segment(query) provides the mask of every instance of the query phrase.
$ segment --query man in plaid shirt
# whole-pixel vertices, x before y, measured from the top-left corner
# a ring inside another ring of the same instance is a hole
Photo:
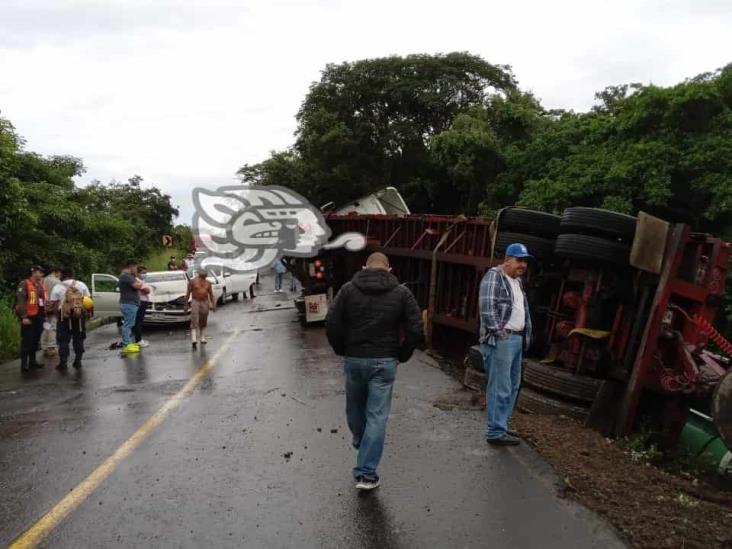
[[[487,379],[486,440],[491,445],[516,445],[521,442],[508,428],[508,422],[515,406],[521,379],[522,354],[531,341],[532,326],[526,297],[520,278],[525,274],[530,256],[525,244],[515,243],[507,247],[503,265],[487,270],[481,282],[479,296],[481,324],[480,329],[480,344]]]

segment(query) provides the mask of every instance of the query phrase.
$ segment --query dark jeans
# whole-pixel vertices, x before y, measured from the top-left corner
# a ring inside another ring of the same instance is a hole
[[[140,305],[136,314],[135,323],[133,330],[134,339],[136,343],[140,342],[143,338],[142,337],[142,332],[144,321],[145,312],[150,307],[150,302],[146,301],[140,301]]]
[[[85,326],[86,319],[82,316],[81,318],[69,318],[57,320],[57,342],[59,350],[60,361],[62,364],[67,362],[70,352],[70,343],[73,342],[73,346],[76,362],[80,362],[84,352],[84,341],[86,337]]]
[[[36,355],[43,330],[43,324],[45,321],[45,315],[37,315],[30,318],[32,324],[26,325],[21,323],[21,346],[20,355],[21,365],[32,364],[36,362]]]

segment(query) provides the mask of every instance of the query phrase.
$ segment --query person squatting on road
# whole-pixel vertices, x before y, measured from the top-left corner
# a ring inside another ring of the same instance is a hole
[[[139,291],[142,285],[142,281],[137,278],[137,260],[127,260],[125,268],[120,275],[118,283],[120,292],[119,303],[123,321],[122,328],[122,353],[136,353],[140,351],[140,346],[133,342],[133,331],[136,321],[137,312],[140,304]]]
[[[44,324],[44,330],[42,334],[40,343],[44,356],[54,356],[57,352],[57,337],[56,316],[47,309],[46,320]],[[43,282],[46,295],[50,301],[53,289],[56,285],[60,283],[60,270],[55,267],[50,267]]]
[[[516,434],[508,430],[508,423],[515,406],[521,380],[522,356],[531,341],[532,325],[526,296],[522,286],[521,277],[526,273],[529,254],[525,244],[515,243],[507,247],[503,264],[487,271],[480,284],[479,294],[480,314],[480,346],[487,378],[485,435],[487,443],[495,445],[518,445],[520,441]]]
[[[69,268],[63,268],[61,276],[61,282],[55,286],[50,296],[50,312],[56,318],[57,334],[60,361],[56,368],[65,371],[68,367],[68,358],[70,354],[70,343],[73,343],[74,355],[73,367],[77,369],[82,367],[82,357],[84,353],[84,341],[86,337],[86,321],[92,307],[90,292],[87,286],[82,282],[73,278],[73,271]]]
[[[343,356],[346,381],[346,409],[347,421],[353,437],[352,446],[358,450],[357,464],[353,471],[357,490],[372,490],[380,485],[377,469],[382,454],[394,383],[398,363],[408,361],[422,336],[422,329],[420,309],[410,290],[399,282],[391,272],[388,258],[379,252],[369,255],[365,267],[340,289],[326,316],[326,332],[330,344],[337,355]],[[404,341],[399,335],[402,328],[405,333]]]
[[[45,310],[47,299],[43,282],[43,269],[39,266],[35,266],[30,269],[30,274],[28,278],[20,282],[16,292],[15,311],[21,322],[21,336],[20,363],[21,371],[25,372],[32,368],[40,368],[44,367],[36,361],[36,354],[44,327],[45,315]]]
[[[207,342],[206,334],[209,309],[214,313],[216,310],[215,302],[211,283],[206,278],[207,272],[202,268],[198,268],[197,275],[189,281],[185,300],[185,312],[188,313],[188,300],[191,299],[190,309],[191,313],[191,342],[194,349],[197,347],[197,343],[206,344]]]
[[[150,305],[150,298],[151,288],[144,281],[147,274],[147,270],[145,266],[140,265],[137,269],[137,280],[140,280],[141,285],[138,291],[139,303],[138,309],[136,315],[134,329],[133,327],[134,342],[142,348],[149,346],[148,342],[144,340],[142,336],[145,314]]]

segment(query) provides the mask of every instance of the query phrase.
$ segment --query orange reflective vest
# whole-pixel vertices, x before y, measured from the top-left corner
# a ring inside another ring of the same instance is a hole
[[[26,291],[27,295],[26,308],[26,313],[27,317],[33,317],[39,314],[41,302],[45,308],[46,302],[46,294],[44,286],[40,284],[40,296],[38,290],[39,286],[29,277],[26,281]]]

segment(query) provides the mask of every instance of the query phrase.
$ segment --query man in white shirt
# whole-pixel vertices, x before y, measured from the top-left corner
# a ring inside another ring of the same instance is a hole
[[[52,356],[57,353],[56,320],[54,314],[49,314],[44,323],[44,330],[41,337],[41,348],[45,356]],[[54,287],[60,283],[60,270],[55,267],[50,267],[44,279],[43,284],[45,289],[46,295],[50,298]]]
[[[515,433],[508,432],[508,423],[515,405],[521,380],[521,372],[523,351],[530,344],[532,328],[527,299],[521,284],[521,278],[526,272],[530,256],[526,246],[520,243],[508,245],[503,264],[488,270],[481,281],[479,294],[481,327],[480,341],[487,381],[486,425],[485,432],[487,443],[494,445],[516,445],[521,443]]]
[[[55,286],[50,297],[50,308],[57,320],[57,339],[60,361],[56,369],[65,370],[69,367],[67,363],[70,352],[69,345],[72,341],[75,356],[73,364],[74,368],[81,368],[81,361],[84,351],[83,343],[86,336],[85,325],[88,312],[78,302],[79,298],[90,297],[90,292],[87,286],[82,282],[73,278],[73,271],[69,268],[63,268],[61,274],[61,283]],[[67,294],[70,298],[67,303]]]

